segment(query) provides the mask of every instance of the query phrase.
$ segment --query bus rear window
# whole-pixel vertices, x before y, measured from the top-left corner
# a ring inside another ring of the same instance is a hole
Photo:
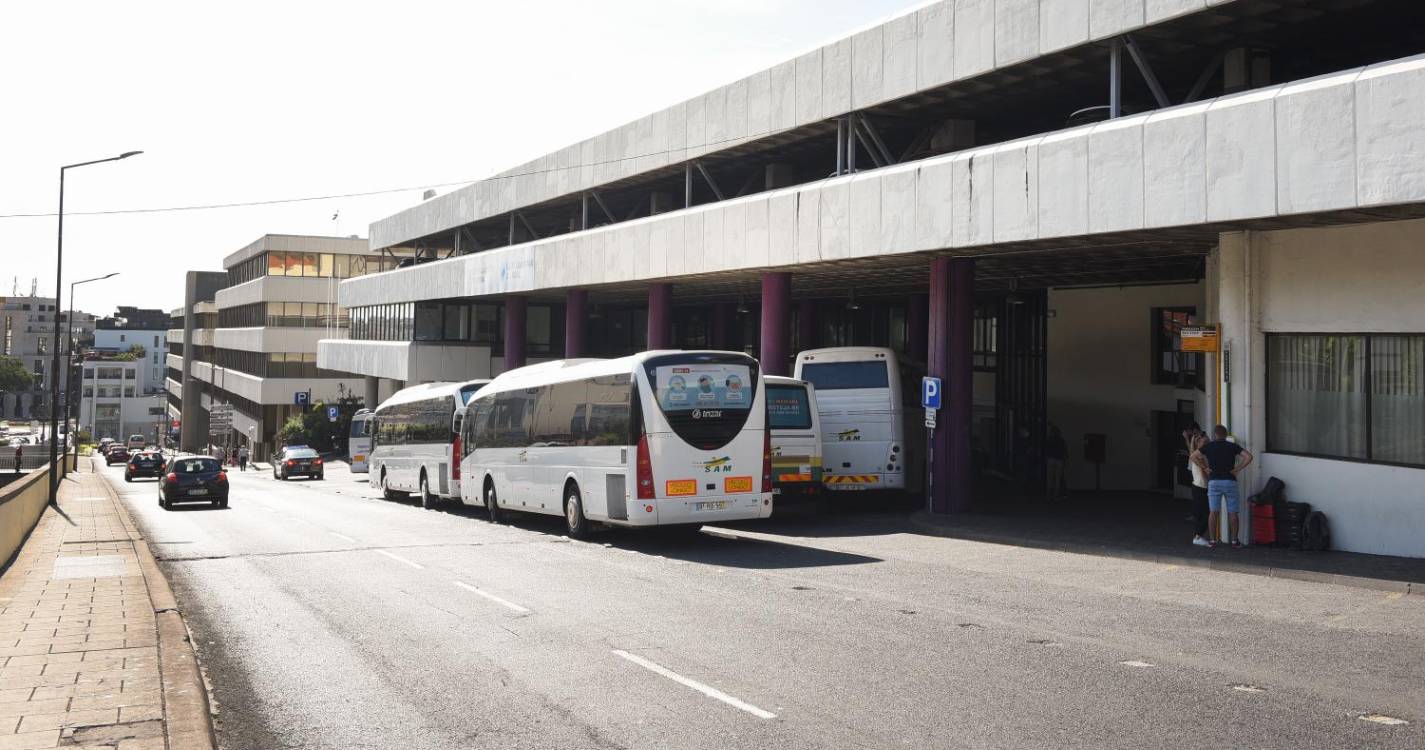
[[[790,385],[768,385],[766,389],[768,422],[769,429],[810,429],[812,425],[812,418],[805,387]]]
[[[756,362],[746,355],[728,354],[670,354],[645,361],[645,372],[654,390],[653,398],[674,432],[691,445],[704,449],[715,449],[727,444],[744,426],[755,400],[758,374]]]
[[[804,363],[799,377],[812,383],[818,391],[833,390],[882,388],[889,387],[887,367],[885,361],[866,361],[862,362],[820,363]]]

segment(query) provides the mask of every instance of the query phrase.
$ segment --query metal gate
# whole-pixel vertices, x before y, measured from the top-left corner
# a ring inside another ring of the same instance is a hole
[[[993,459],[995,468],[1005,475],[1037,485],[1043,481],[1043,445],[1047,427],[1047,291],[1015,291],[994,303],[997,315],[995,384],[996,442]]]

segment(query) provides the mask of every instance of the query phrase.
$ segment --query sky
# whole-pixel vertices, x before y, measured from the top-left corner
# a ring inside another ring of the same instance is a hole
[[[182,305],[182,279],[187,270],[221,270],[222,258],[267,233],[367,236],[369,224],[419,202],[425,186],[443,193],[722,85],[921,4],[918,0],[576,0],[471,1],[170,3],[130,2],[3,3],[0,14],[0,232],[0,296],[28,294],[34,278],[43,297],[54,293],[59,166],[143,149],[142,156],[68,171],[65,190],[65,283],[118,271],[118,277],[77,287],[76,309],[110,315],[119,304],[170,310]],[[221,209],[88,215],[84,212],[184,207],[398,190],[380,195]]]

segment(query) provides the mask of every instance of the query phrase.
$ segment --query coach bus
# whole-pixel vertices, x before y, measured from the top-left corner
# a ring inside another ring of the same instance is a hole
[[[373,413],[371,409],[360,409],[353,416],[350,423],[348,445],[349,466],[352,473],[367,473],[369,469],[368,458],[371,448],[371,436],[369,431],[371,424]]]
[[[677,526],[694,531],[705,523],[769,517],[772,511],[771,457],[766,421],[764,386],[757,360],[740,353],[709,351],[658,351],[607,360],[572,360],[543,363],[500,374],[471,401],[464,429],[461,495],[465,504],[485,506],[492,521],[500,522],[507,511],[563,515],[570,537],[584,537],[595,523],[622,526]]]
[[[403,499],[414,493],[419,494],[422,507],[433,508],[442,501],[459,499],[461,475],[459,457],[462,452],[460,444],[461,422],[467,400],[489,380],[476,380],[463,383],[433,383],[414,386],[399,391],[378,406],[371,416],[371,448],[367,460],[371,486],[381,489],[387,500]]]
[[[823,485],[834,491],[879,490],[903,490],[907,488],[906,415],[896,354],[891,349],[876,347],[838,347],[801,351],[796,358],[794,377],[812,383],[815,389],[823,446]]]

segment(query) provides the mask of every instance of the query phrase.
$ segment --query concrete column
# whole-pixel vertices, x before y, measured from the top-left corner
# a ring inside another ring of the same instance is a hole
[[[587,290],[581,289],[570,289],[566,291],[565,316],[565,335],[564,358],[569,359],[583,357],[586,353]]]
[[[817,348],[819,337],[819,322],[817,312],[817,303],[813,300],[804,300],[798,304],[798,345],[801,351]]]
[[[731,345],[731,335],[733,328],[735,316],[735,307],[733,303],[725,302],[718,302],[713,305],[710,335],[710,347],[719,350],[728,350]]]
[[[370,409],[375,409],[380,402],[379,393],[380,378],[376,377],[368,376],[364,378],[364,407]]]
[[[928,336],[929,310],[928,296],[923,294],[915,294],[908,298],[906,311],[907,331],[906,345],[907,349],[906,355],[909,360],[916,363],[926,363]]]
[[[973,309],[974,264],[970,259],[936,258],[931,263],[928,327],[927,368],[929,376],[941,378],[944,390],[941,408],[930,451],[930,511],[937,513],[963,512],[969,508],[972,490],[971,441]]]
[[[672,284],[657,283],[650,286],[648,293],[647,336],[647,346],[649,350],[668,349],[673,348],[672,323]]]
[[[760,340],[760,359],[764,374],[784,376],[789,374],[789,361],[791,274],[787,272],[763,272],[762,277],[762,294]]]
[[[516,295],[505,298],[504,305],[504,363],[506,371],[526,365],[526,321],[527,297]]]

